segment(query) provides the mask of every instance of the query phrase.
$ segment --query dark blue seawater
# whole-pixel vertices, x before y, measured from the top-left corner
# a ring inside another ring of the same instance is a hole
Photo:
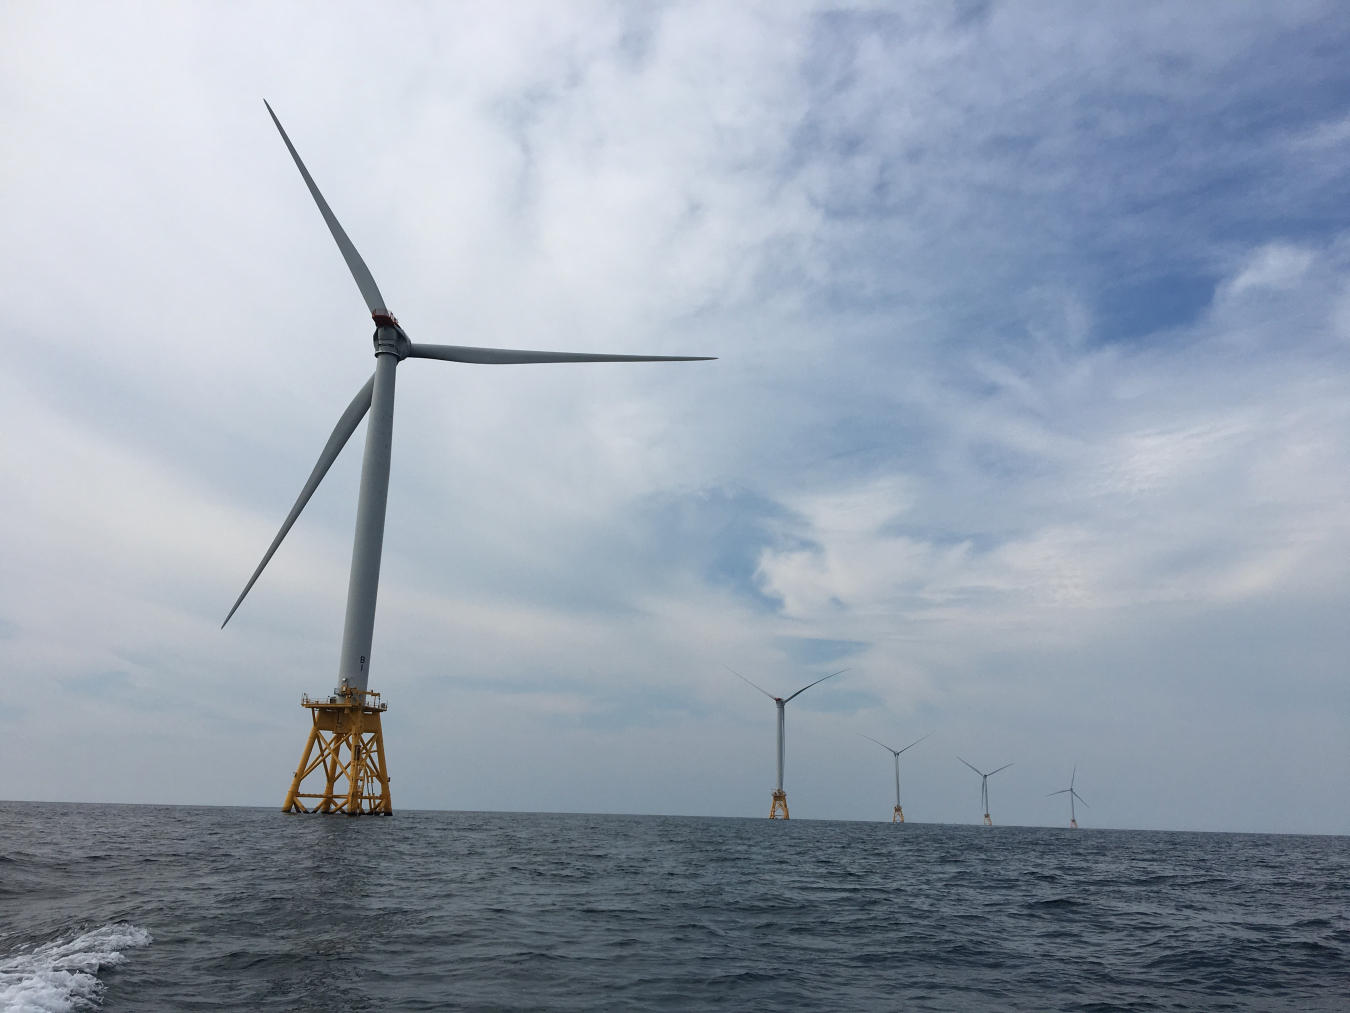
[[[660,817],[404,812],[387,819],[304,816],[254,809],[0,803],[0,1007],[8,1011],[90,1009],[146,1011],[419,1010],[1350,1010],[1350,839],[1342,838]]]

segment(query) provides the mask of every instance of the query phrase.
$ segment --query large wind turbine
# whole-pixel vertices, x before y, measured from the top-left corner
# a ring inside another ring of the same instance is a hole
[[[927,735],[900,750],[896,750],[882,742],[862,733],[857,733],[863,737],[880,745],[894,755],[895,765],[895,777],[896,799],[893,815],[892,822],[905,822],[903,811],[901,806],[899,768],[898,759],[900,754],[918,744],[931,735]]]
[[[317,808],[327,812],[391,812],[379,717],[385,706],[367,690],[390,470],[396,369],[407,357],[482,364],[680,361],[705,360],[710,357],[645,356],[539,351],[412,343],[388,307],[369,269],[336,219],[269,104],[264,103],[341,252],[375,324],[374,341],[375,371],[341,416],[292,509],[224,622],[237,610],[366,413],[370,412],[362,468],[337,689],[327,701],[303,701],[312,711],[314,726],[283,808],[310,812],[299,799],[321,799]],[[323,794],[300,794],[301,780],[322,765],[327,784]],[[339,779],[347,780],[347,792],[337,792],[334,786]],[[317,740],[319,753],[312,763],[308,757]]]
[[[784,753],[785,704],[813,686],[849,670],[841,670],[821,678],[803,687],[786,698],[776,697],[733,670],[727,669],[748,684],[755,688],[775,702],[777,713],[777,768],[776,787],[772,795],[770,818],[788,819],[789,815],[783,783]]]
[[[1056,795],[1066,793],[1070,794],[1071,810],[1071,828],[1078,829],[1076,821],[1076,814],[1074,806],[1074,800],[1083,801],[1085,806],[1091,808],[1074,789],[1074,784],[1076,777],[1076,765],[1075,763],[1071,776],[1071,783],[1069,788],[1050,793],[1047,797],[1052,797]]]
[[[958,756],[959,760],[982,777],[982,802],[984,813],[984,825],[991,826],[992,822],[990,817],[988,799],[987,782],[989,777],[1012,765],[1011,763],[997,769],[986,774],[980,771],[972,765],[962,759]]]

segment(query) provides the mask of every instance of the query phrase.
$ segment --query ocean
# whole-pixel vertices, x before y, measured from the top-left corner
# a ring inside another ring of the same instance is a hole
[[[382,818],[296,816],[269,809],[0,803],[0,1009],[11,1013],[60,1010],[203,1011],[637,1010],[864,1011],[1350,1010],[1350,838],[682,817],[409,811]]]

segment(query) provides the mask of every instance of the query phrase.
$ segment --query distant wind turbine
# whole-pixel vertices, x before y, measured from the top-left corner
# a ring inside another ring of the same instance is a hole
[[[923,741],[933,733],[927,735],[905,747],[897,750],[873,738],[862,733],[857,733],[863,737],[880,745],[893,754],[895,763],[895,777],[896,799],[893,815],[892,822],[904,823],[905,819],[901,805],[899,769],[898,759],[900,754]]]
[[[226,624],[237,610],[362,419],[369,414],[361,476],[337,688],[327,700],[301,701],[312,710],[313,727],[283,808],[289,811],[311,812],[302,799],[315,799],[320,812],[385,813],[392,812],[379,719],[385,708],[368,686],[391,461],[396,369],[407,358],[483,364],[683,361],[706,357],[623,355],[523,350],[412,343],[388,307],[367,266],[337,220],[269,104],[268,111],[332,235],[374,322],[374,373],[344,411],[290,513],[226,617]],[[320,795],[300,792],[301,781],[322,766],[327,784]],[[346,790],[335,789],[335,781],[346,779]],[[309,759],[317,742],[317,758]]]
[[[990,818],[987,785],[988,778],[1013,764],[1008,764],[986,774],[980,771],[972,765],[958,756],[959,760],[982,777],[982,804],[984,812],[984,826],[991,826],[992,822]]]
[[[1052,797],[1059,794],[1067,793],[1070,795],[1071,809],[1071,828],[1078,829],[1074,804],[1074,800],[1080,801],[1084,802],[1085,807],[1090,807],[1074,789],[1074,784],[1076,777],[1076,764],[1071,775],[1071,785],[1066,789],[1050,793],[1047,797]]]
[[[772,795],[770,818],[788,819],[789,815],[783,783],[785,710],[785,704],[815,685],[849,670],[841,670],[821,678],[803,687],[786,698],[776,697],[728,667],[733,674],[774,701],[777,709],[777,770],[776,787]]]

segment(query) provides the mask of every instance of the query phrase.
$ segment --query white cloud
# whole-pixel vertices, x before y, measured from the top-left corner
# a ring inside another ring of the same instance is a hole
[[[1343,688],[1347,461],[1347,249],[1335,102],[1338,63],[1291,55],[1300,32],[1331,29],[1321,7],[1046,11],[1009,4],[962,22],[943,5],[891,10],[593,4],[564,7],[346,8],[6,8],[0,158],[0,278],[11,354],[0,368],[0,458],[11,478],[0,501],[0,632],[8,649],[6,787],[12,796],[273,803],[301,741],[300,692],[326,689],[336,663],[360,444],[354,440],[226,633],[216,627],[295,495],[336,417],[371,370],[361,302],[258,100],[267,95],[415,341],[720,355],[711,365],[493,368],[410,361],[400,369],[394,469],[376,650],[402,804],[759,812],[772,718],[722,663],[785,685],[840,656],[850,675],[801,699],[793,724],[794,812],[847,817],[873,812],[860,778],[871,758],[838,745],[900,724],[940,730],[915,770],[918,818],[963,818],[964,771],[946,755],[968,741],[1019,758],[1007,808],[1041,820],[1038,778],[1082,760],[1115,823],[1345,829],[1313,793],[1336,797],[1308,756],[1343,755],[1350,716]],[[1233,759],[1254,726],[1295,733],[1301,744],[1235,759],[1233,786],[1177,784],[1151,809],[1159,779],[1197,751]],[[1287,774],[1310,792],[1273,825],[1196,802],[1241,797]],[[246,769],[204,774],[199,751],[242,748]],[[371,74],[370,52],[399,53]],[[652,802],[654,780],[681,786]]]
[[[1236,296],[1250,289],[1270,288],[1287,290],[1296,285],[1314,261],[1314,254],[1310,251],[1282,243],[1273,243],[1262,248],[1251,258],[1248,264],[1227,287],[1230,295]]]

